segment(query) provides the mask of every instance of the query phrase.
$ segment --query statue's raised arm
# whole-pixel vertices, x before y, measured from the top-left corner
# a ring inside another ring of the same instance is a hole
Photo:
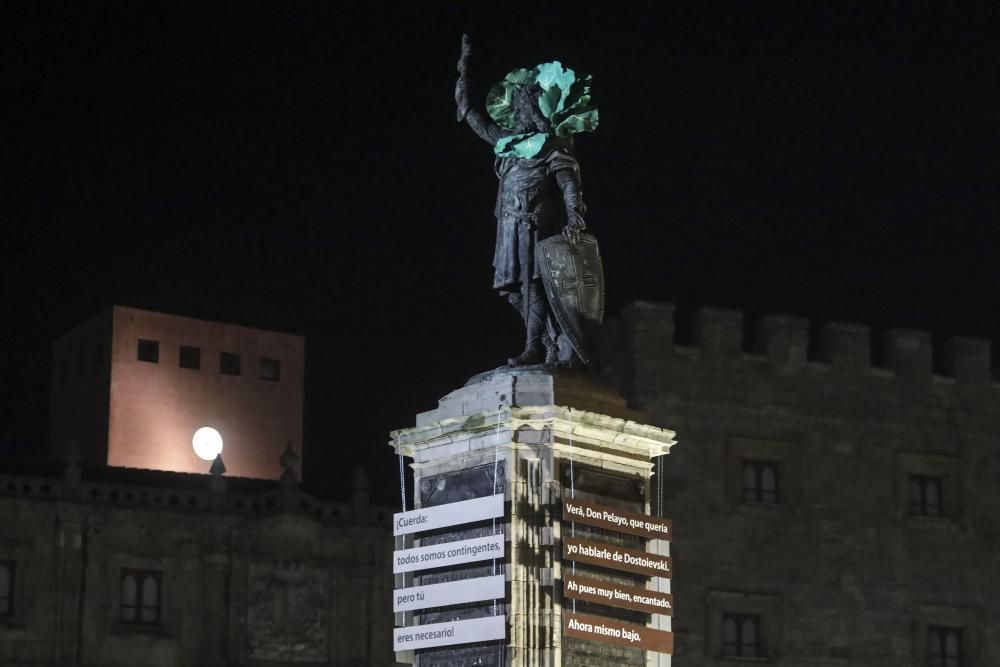
[[[462,35],[460,58],[457,63],[457,69],[459,76],[456,82],[455,90],[456,112],[456,118],[458,122],[462,122],[465,118],[469,110],[468,87],[468,68],[471,55],[471,44],[467,34]]]
[[[463,34],[462,39],[460,56],[456,66],[459,74],[455,87],[456,117],[459,122],[465,121],[478,136],[491,145],[495,145],[504,135],[503,129],[477,108],[471,108],[469,100],[469,84],[468,71],[471,54],[471,43],[467,34]]]

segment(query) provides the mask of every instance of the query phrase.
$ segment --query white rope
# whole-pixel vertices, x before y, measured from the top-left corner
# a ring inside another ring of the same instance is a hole
[[[399,449],[399,437],[397,433],[396,442],[396,448],[398,453],[399,466],[400,484],[401,504],[403,513],[407,511],[406,491],[405,480],[404,463],[403,456]]]
[[[569,430],[569,451],[570,475],[571,499],[575,499],[575,478],[572,421]],[[571,566],[571,573],[575,578],[576,572],[576,561],[573,560]],[[571,521],[571,536],[575,538],[575,519]],[[576,612],[576,599],[572,599],[572,608],[574,615]],[[571,415],[572,409],[568,407],[568,411]]]
[[[502,403],[498,407],[495,440],[494,480],[493,494],[496,495],[499,482],[498,474],[499,470],[500,446],[501,414],[503,407]],[[497,573],[497,561],[495,557],[492,561],[492,573],[495,577]],[[493,599],[493,616],[498,615],[497,608],[497,598]],[[492,520],[492,533],[496,536],[496,516]]]
[[[657,459],[657,467],[656,471],[657,479],[657,517],[663,518],[663,471],[664,455],[661,454]],[[662,591],[662,577],[656,577],[656,589],[658,592]]]
[[[659,455],[657,463],[657,516],[662,518],[663,514],[663,455]]]

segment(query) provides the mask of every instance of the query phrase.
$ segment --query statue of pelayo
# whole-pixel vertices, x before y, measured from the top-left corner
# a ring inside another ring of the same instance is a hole
[[[495,210],[497,229],[494,259],[494,287],[523,316],[526,333],[524,351],[508,360],[506,368],[543,367],[593,367],[593,340],[604,311],[604,273],[595,237],[585,232],[585,212],[579,166],[574,153],[574,134],[593,131],[598,125],[598,111],[590,101],[591,76],[580,75],[556,61],[512,71],[491,87],[486,100],[486,113],[470,105],[468,70],[472,47],[467,35],[463,35],[455,94],[458,118],[493,147],[499,184]]]

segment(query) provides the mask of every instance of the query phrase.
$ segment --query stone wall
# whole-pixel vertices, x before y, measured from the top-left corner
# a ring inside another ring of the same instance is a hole
[[[71,465],[61,476],[0,474],[0,561],[15,562],[14,615],[0,617],[0,664],[11,667],[58,665],[193,667],[204,665],[394,665],[391,638],[391,510],[370,506],[364,484],[359,481],[348,503],[321,501],[300,492],[295,484],[141,471],[123,471],[128,480],[92,480]],[[145,627],[121,622],[122,569],[153,571],[160,577],[159,622]]]
[[[1000,387],[992,382],[989,342],[957,337],[932,350],[930,333],[890,328],[876,343],[885,346],[872,353],[870,329],[856,324],[830,323],[820,329],[797,317],[767,316],[748,321],[742,312],[704,308],[695,315],[690,336],[675,337],[675,311],[671,305],[638,302],[605,329],[605,376],[656,424],[675,429],[679,441],[663,465],[663,515],[674,519],[676,661],[685,667],[746,664],[722,657],[721,621],[723,612],[758,614],[765,651],[774,664],[802,666],[910,666],[926,664],[929,627],[960,629],[963,665],[1000,665]],[[771,461],[778,469],[779,503],[744,502],[743,465],[752,460]],[[910,509],[911,476],[930,475],[942,484],[942,516],[924,516]],[[676,345],[675,338],[693,340],[691,345]]]

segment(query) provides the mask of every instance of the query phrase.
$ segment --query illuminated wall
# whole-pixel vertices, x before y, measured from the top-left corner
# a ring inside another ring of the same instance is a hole
[[[301,450],[304,359],[303,337],[121,307],[115,307],[64,336],[55,344],[50,441],[51,458],[64,458],[69,441],[77,441],[85,461],[118,466],[189,472],[207,472],[210,463],[196,456],[191,443],[192,434],[200,427],[211,426],[220,432],[225,446],[222,453],[229,475],[277,479],[282,472],[278,460],[288,441]]]

